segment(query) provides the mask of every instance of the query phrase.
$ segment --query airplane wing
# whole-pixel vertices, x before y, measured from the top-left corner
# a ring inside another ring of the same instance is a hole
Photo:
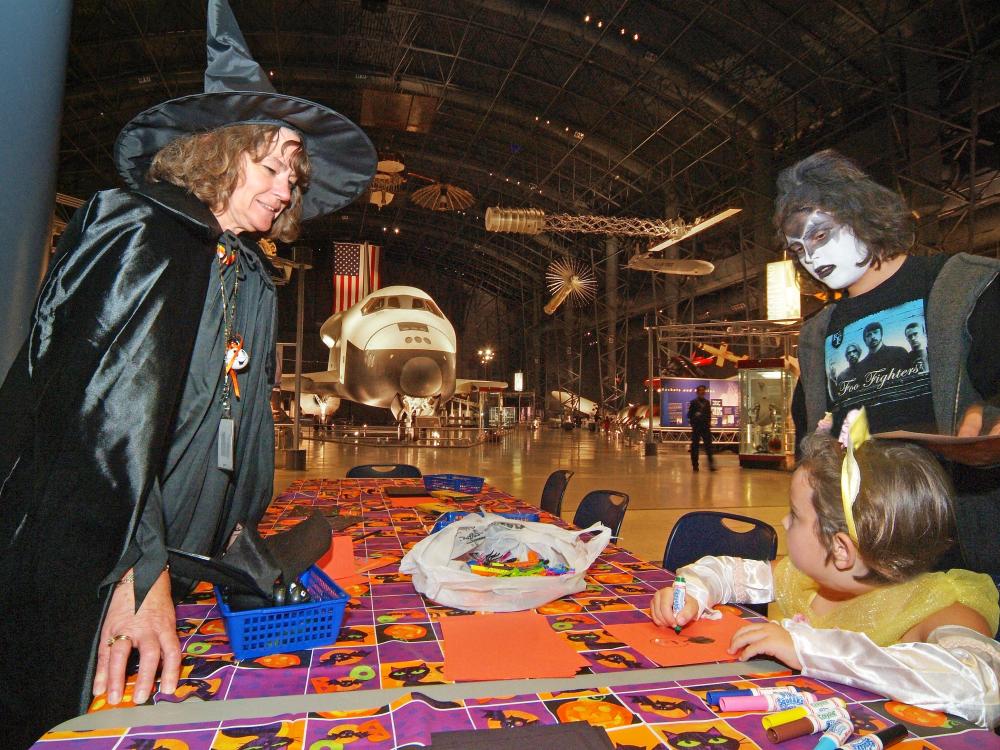
[[[328,371],[321,372],[303,373],[301,385],[302,393],[314,393],[320,396],[330,395],[339,396],[336,386],[340,384],[335,373]],[[281,391],[295,392],[295,375],[284,374],[281,378]]]
[[[504,390],[508,387],[508,383],[503,381],[466,379],[456,379],[455,394],[466,394],[471,392],[474,387],[483,390]]]

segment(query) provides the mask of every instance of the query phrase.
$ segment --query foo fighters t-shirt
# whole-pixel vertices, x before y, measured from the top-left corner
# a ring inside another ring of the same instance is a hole
[[[927,356],[926,302],[934,280],[949,256],[937,255],[929,257],[909,256],[895,274],[874,289],[857,297],[841,300],[832,314],[825,340],[825,354],[829,411],[833,416],[833,435],[839,434],[841,422],[848,411],[866,406],[872,433],[900,429],[936,432],[931,393],[931,376]]]

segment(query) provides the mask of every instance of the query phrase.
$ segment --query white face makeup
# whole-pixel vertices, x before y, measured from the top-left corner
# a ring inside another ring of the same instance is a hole
[[[850,227],[839,223],[829,214],[822,211],[801,211],[789,218],[784,227],[785,237],[788,250],[794,253],[808,273],[831,289],[838,290],[848,288],[864,276],[871,264],[859,265],[867,255],[867,248],[854,234]]]

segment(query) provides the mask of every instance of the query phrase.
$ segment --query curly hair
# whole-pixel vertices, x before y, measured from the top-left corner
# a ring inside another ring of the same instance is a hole
[[[164,181],[188,190],[215,212],[221,211],[227,204],[242,177],[242,156],[247,153],[254,161],[261,161],[277,139],[280,125],[238,124],[177,138],[168,144],[155,155],[147,175],[151,182]],[[308,157],[303,147],[291,154],[290,165],[297,179],[291,189],[291,201],[274,222],[267,236],[284,242],[294,241],[300,233],[302,197],[307,188],[311,172]]]
[[[870,439],[855,451],[862,478],[860,491],[853,510],[858,539],[858,553],[870,572],[856,580],[878,584],[902,582],[929,570],[952,544],[954,527],[952,485],[937,460],[923,448],[902,441]],[[845,451],[837,441],[828,435],[814,433],[803,440],[800,468],[804,469],[813,492],[812,501],[817,514],[817,533],[827,550],[827,562],[832,558],[834,534],[847,532],[841,492],[841,468]]]
[[[785,244],[784,226],[791,216],[804,211],[822,210],[852,229],[856,237],[865,244],[869,252],[861,265],[872,263],[877,267],[884,261],[906,252],[912,247],[915,238],[913,217],[900,195],[874,181],[851,160],[830,149],[815,153],[781,172],[778,177],[774,219],[781,245]]]

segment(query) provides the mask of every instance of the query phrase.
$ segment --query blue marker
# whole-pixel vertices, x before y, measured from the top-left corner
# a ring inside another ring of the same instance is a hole
[[[683,610],[686,602],[686,583],[683,576],[677,576],[674,583],[672,605],[672,611],[675,617]],[[681,625],[675,624],[674,629],[676,634],[681,633]]]

